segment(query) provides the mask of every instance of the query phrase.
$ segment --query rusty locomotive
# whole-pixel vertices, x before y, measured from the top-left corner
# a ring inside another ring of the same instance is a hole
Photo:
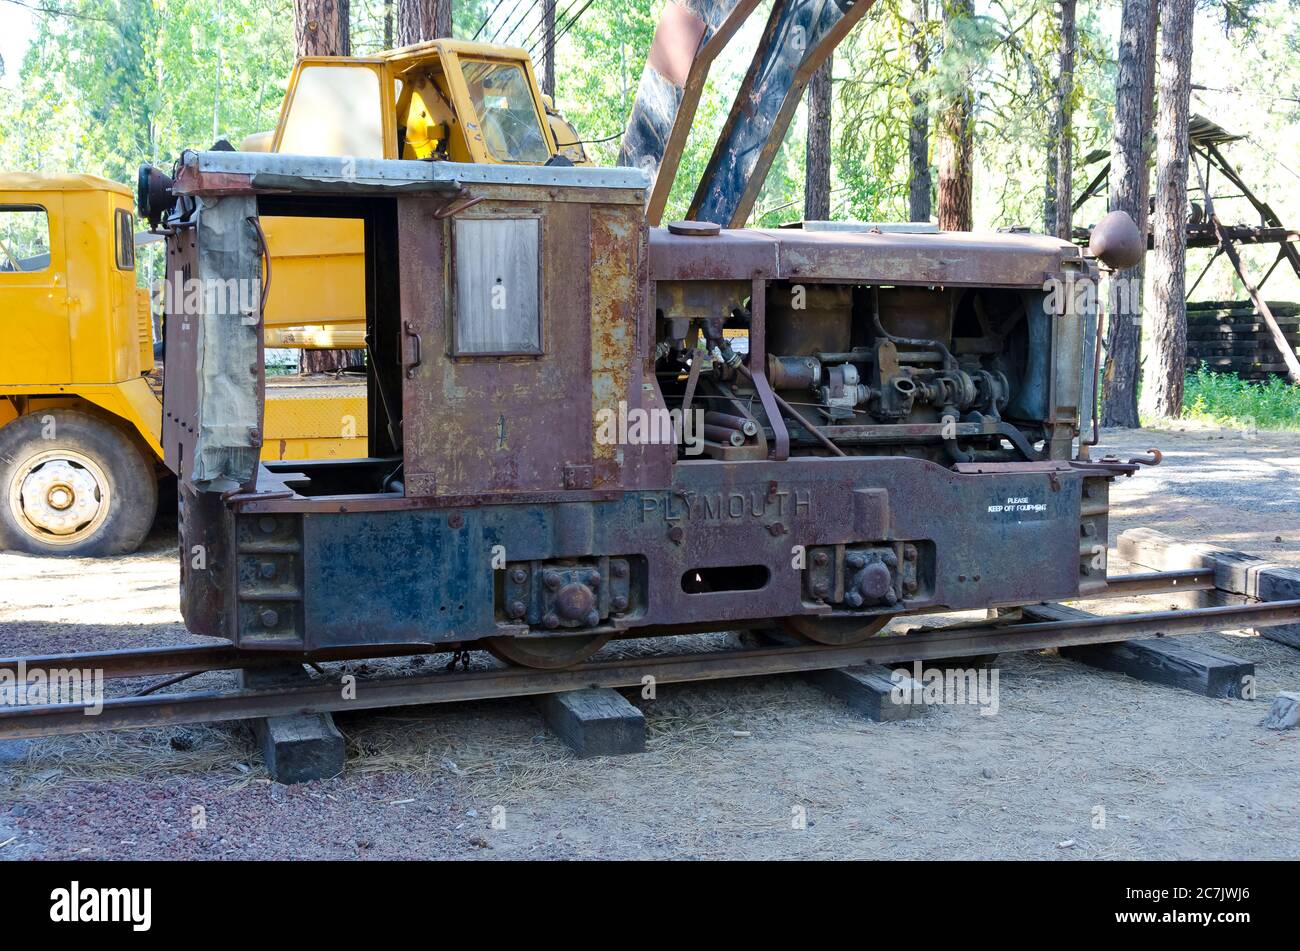
[[[732,230],[694,221],[650,228],[645,211],[648,177],[638,169],[485,166],[226,152],[187,152],[179,163],[167,219],[169,272],[218,283],[263,278],[262,216],[358,217],[365,225],[369,425],[368,458],[278,465],[260,463],[263,344],[255,313],[169,314],[163,447],[181,483],[182,609],[189,628],[251,650],[318,652],[486,648],[509,663],[547,668],[575,665],[612,638],[779,625],[814,644],[844,645],[873,636],[898,615],[1064,600],[1105,587],[1108,482],[1136,464],[1086,458],[1094,394],[1096,315],[1090,296],[1059,292],[1096,279],[1097,261],[1063,240],[1015,234],[938,234],[901,228]]]

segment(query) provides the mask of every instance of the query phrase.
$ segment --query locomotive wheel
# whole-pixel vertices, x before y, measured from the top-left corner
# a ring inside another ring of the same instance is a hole
[[[884,628],[893,617],[886,616],[861,619],[853,618],[837,618],[831,619],[802,616],[784,618],[781,623],[784,629],[808,642],[830,646],[844,646],[858,643],[866,640]]]
[[[549,637],[523,637],[501,636],[484,639],[483,646],[498,659],[508,664],[539,669],[561,669],[575,665],[591,656],[610,639],[613,633],[599,633]]]

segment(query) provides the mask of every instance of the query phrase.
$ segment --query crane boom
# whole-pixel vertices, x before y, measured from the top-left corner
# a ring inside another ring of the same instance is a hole
[[[715,222],[724,227],[744,227],[806,86],[813,73],[870,8],[874,0],[775,0],[762,38],[691,203],[688,218]]]
[[[647,202],[647,219],[652,226],[660,223],[711,64],[758,5],[759,0],[670,0],[661,16],[640,81],[617,164],[642,168],[653,178]]]

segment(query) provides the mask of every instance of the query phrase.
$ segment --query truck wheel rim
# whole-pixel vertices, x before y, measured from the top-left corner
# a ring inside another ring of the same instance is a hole
[[[108,481],[103,470],[95,461],[76,451],[61,449],[38,453],[21,463],[10,484],[9,503],[18,525],[30,536],[51,545],[72,545],[92,535],[101,527],[109,512],[111,501]]]

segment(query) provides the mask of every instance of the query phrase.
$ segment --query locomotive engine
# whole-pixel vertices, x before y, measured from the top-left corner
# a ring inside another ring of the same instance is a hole
[[[169,314],[164,431],[167,462],[181,479],[182,605],[188,626],[246,649],[300,652],[488,649],[511,664],[558,668],[580,662],[612,638],[779,626],[814,644],[854,644],[903,614],[1005,607],[1074,597],[1105,585],[1107,482],[1136,466],[1088,457],[1096,335],[1094,298],[1085,293],[1098,268],[1077,246],[1042,236],[915,233],[882,227],[853,231],[721,229],[698,221],[648,228],[645,175],[637,169],[536,168],[211,152],[184,155],[166,218],[169,270],[200,280],[267,280],[259,220],[277,215],[355,217],[365,222],[370,454],[361,460],[259,465],[262,342],[255,315]]]

